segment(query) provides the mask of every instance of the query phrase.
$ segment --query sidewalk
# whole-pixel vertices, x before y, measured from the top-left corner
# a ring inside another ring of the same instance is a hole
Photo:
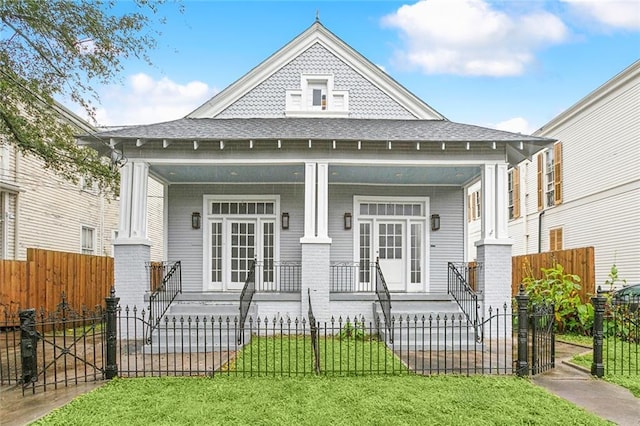
[[[101,381],[84,383],[67,387],[62,387],[54,391],[50,391],[44,392],[40,391],[34,395],[30,395],[23,397],[19,386],[4,386],[0,387],[0,426],[11,426],[26,425],[40,418],[53,410],[66,404],[76,397],[86,393],[102,385],[107,382]]]
[[[573,403],[598,416],[622,426],[640,426],[640,398],[636,398],[630,391],[622,387],[592,377],[588,371],[576,367],[569,363],[572,356],[589,349],[577,348],[571,354],[570,345],[566,345],[561,354],[557,349],[556,365],[554,369],[533,378],[533,383],[544,388],[554,394]],[[558,342],[557,345],[565,346]]]

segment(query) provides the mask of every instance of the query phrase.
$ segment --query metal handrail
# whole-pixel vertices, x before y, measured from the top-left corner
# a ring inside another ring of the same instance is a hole
[[[298,293],[301,291],[302,273],[302,267],[300,261],[255,261],[255,279],[256,291],[261,292]]]
[[[454,263],[448,261],[448,284],[447,288],[448,294],[451,294],[465,315],[469,323],[473,326],[476,333],[476,339],[479,343],[483,341],[483,328],[480,320],[480,306],[478,300],[478,295],[472,288],[467,279],[469,268],[465,263],[465,273],[463,274]]]
[[[238,343],[241,343],[244,335],[244,326],[249,310],[251,302],[256,291],[255,274],[257,260],[254,259],[250,265],[244,285],[240,297],[239,314],[239,328]]]
[[[330,265],[330,293],[336,293],[374,292],[374,280],[376,264],[366,259],[355,262],[351,261],[339,262],[332,262]]]
[[[320,356],[318,336],[318,324],[313,313],[311,297],[310,293],[310,289],[308,289],[308,313],[311,336],[312,351],[314,358],[313,362],[314,364],[314,370],[318,375],[320,372]]]
[[[158,326],[162,317],[163,317],[178,294],[183,292],[182,291],[181,261],[176,261],[166,273],[163,277],[161,283],[152,293],[149,298],[149,322],[148,339],[151,339],[151,334]]]
[[[393,341],[393,328],[391,322],[391,300],[389,291],[379,263],[379,258],[377,258],[375,263],[376,269],[376,274],[375,291],[382,310],[387,330],[389,333],[391,344]]]

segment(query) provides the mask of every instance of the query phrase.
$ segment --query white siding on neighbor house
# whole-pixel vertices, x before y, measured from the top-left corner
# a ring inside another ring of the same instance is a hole
[[[596,274],[596,285],[603,285],[613,263],[617,265],[620,277],[634,283],[640,282],[640,246],[637,241],[640,234],[640,147],[638,143],[640,130],[640,66],[637,62],[632,66],[635,70],[622,79],[616,77],[589,95],[538,131],[535,135],[553,138],[562,143],[562,203],[546,209],[542,218],[541,251],[549,251],[549,230],[561,227],[563,231],[562,249],[590,246],[595,246]],[[510,222],[509,232],[515,241],[513,254],[534,253],[538,251],[538,230],[540,213],[537,209],[537,156],[530,162],[526,161],[520,164],[522,193],[522,218]]]
[[[168,251],[167,255],[169,261],[182,261],[183,290],[189,292],[198,292],[203,290],[203,234],[207,228],[206,223],[206,212],[203,212],[203,195],[280,195],[280,212],[288,212],[290,216],[290,225],[288,230],[281,230],[280,218],[276,218],[276,226],[280,233],[280,261],[301,261],[301,252],[299,240],[303,235],[303,225],[304,185],[300,184],[279,185],[275,184],[244,184],[222,185],[212,185],[169,185],[168,190],[169,203],[168,220]],[[193,212],[200,212],[202,219],[202,226],[200,230],[194,230],[191,226],[191,216]]]
[[[415,117],[385,93],[341,60],[320,44],[316,43],[216,116],[216,118],[251,118],[284,117],[286,96],[286,89],[301,89],[301,74],[313,74],[334,75],[334,90],[348,90],[349,102],[349,117],[354,118],[382,118],[411,119]]]
[[[33,156],[20,156],[19,175],[17,180],[21,188],[16,215],[18,223],[19,244],[16,259],[26,259],[26,248],[39,248],[58,251],[81,252],[81,230],[83,225],[95,229],[95,255],[109,255],[112,229],[105,229],[105,213],[112,210],[109,204],[116,202],[105,198],[97,192],[81,190],[80,185],[69,182],[58,176],[54,172],[44,169],[42,162]]]

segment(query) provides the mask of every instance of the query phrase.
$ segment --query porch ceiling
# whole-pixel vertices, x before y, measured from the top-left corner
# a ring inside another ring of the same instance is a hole
[[[151,173],[165,181],[172,184],[189,183],[304,183],[304,164],[270,165],[182,165],[158,164],[150,166]],[[329,169],[330,177],[330,183],[351,184],[360,184],[415,185],[419,184],[430,185],[462,185],[480,175],[480,167],[440,166],[378,166],[330,165]]]

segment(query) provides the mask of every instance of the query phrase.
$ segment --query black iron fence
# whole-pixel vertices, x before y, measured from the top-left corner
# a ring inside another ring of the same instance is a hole
[[[518,353],[517,358],[516,373],[522,376],[530,374],[535,375],[549,370],[555,367],[555,313],[553,304],[529,304],[529,298],[522,285],[519,292],[516,296],[517,315],[515,321],[517,328],[517,343]]]
[[[264,376],[419,374],[426,375],[449,374],[528,374],[543,371],[549,364],[531,348],[537,340],[536,313],[528,310],[526,295],[516,317],[505,306],[487,311],[489,315],[478,320],[485,332],[483,341],[476,340],[476,329],[463,314],[391,316],[388,322],[381,317],[371,320],[358,315],[319,321],[313,315],[312,300],[309,296],[309,318],[247,316],[243,322],[239,316],[163,316],[150,336],[148,332],[151,320],[148,311],[118,307],[118,299],[113,293],[106,301],[106,309],[78,314],[65,311],[51,315],[36,315],[33,310],[22,311],[20,320],[5,317],[0,338],[0,383],[5,384],[22,384],[24,389],[44,389],[86,381],[108,379],[113,377],[166,376]],[[512,327],[517,324],[517,341],[512,339]],[[553,345],[537,345],[552,354]],[[539,324],[547,331],[549,316]]]
[[[32,309],[23,310],[18,314],[6,315],[0,323],[0,384],[21,384],[23,392],[30,389],[34,392],[38,388],[44,390],[107,378],[105,369],[104,356],[106,352],[106,317],[104,309],[99,306],[94,310],[85,310],[77,312],[69,308],[63,295],[62,300],[56,311],[49,313]]]
[[[385,327],[388,331],[389,335],[388,339],[393,343],[394,334],[394,330],[391,326],[392,321],[391,314],[391,298],[378,258],[375,264],[375,291],[384,317],[382,323],[387,327]],[[375,321],[380,321],[377,317]]]
[[[593,348],[593,358],[591,373],[599,378],[608,375],[640,375],[640,296],[628,296],[624,298],[616,298],[615,293],[612,298],[598,289],[598,294],[591,299],[594,307]]]

